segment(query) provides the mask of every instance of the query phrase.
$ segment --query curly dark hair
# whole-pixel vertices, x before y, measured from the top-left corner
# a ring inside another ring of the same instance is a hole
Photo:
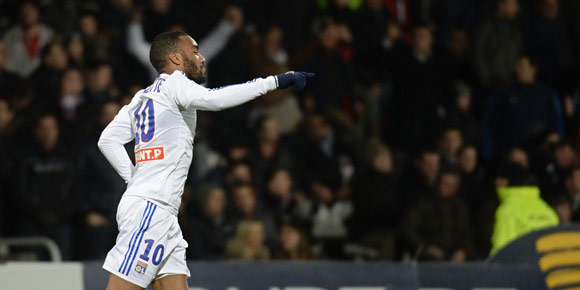
[[[167,57],[170,53],[178,51],[179,37],[188,35],[187,33],[180,31],[170,31],[168,32],[164,32],[160,34],[155,37],[151,46],[149,57],[151,63],[160,74],[165,65]]]

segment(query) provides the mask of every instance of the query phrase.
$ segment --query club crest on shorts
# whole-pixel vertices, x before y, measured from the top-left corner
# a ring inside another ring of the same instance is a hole
[[[141,274],[141,275],[145,274],[147,267],[147,263],[141,262],[142,261],[137,261],[137,264],[134,270],[139,274]]]

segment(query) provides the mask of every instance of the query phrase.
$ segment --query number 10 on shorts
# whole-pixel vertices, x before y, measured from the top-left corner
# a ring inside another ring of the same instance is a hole
[[[152,264],[156,266],[160,264],[163,258],[164,252],[164,245],[160,244],[156,246],[152,256]],[[150,252],[155,240],[150,239],[147,239],[143,242],[148,245],[147,246],[144,252],[139,258],[145,261],[149,261]]]

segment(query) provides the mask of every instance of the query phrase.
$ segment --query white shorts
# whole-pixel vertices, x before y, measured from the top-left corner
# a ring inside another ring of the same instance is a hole
[[[176,216],[152,202],[137,196],[127,196],[122,198],[118,207],[117,218],[119,230],[115,246],[108,252],[103,268],[113,274],[136,285],[145,288],[153,281],[168,275],[179,274],[190,275],[185,259],[187,243],[183,238]]]

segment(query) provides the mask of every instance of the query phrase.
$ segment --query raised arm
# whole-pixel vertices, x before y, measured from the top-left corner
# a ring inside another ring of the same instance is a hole
[[[199,46],[199,50],[204,52],[204,57],[206,60],[207,65],[220,53],[227,43],[230,38],[236,30],[236,28],[232,22],[226,19],[222,19],[218,24],[206,37],[200,41]]]
[[[100,150],[119,175],[128,183],[133,175],[134,167],[125,149],[124,145],[134,139],[135,134],[131,125],[131,121],[127,106],[124,106],[119,112],[112,122],[106,127],[102,133],[98,142],[98,146]]]
[[[243,16],[240,17],[241,9],[235,6],[231,5],[226,8],[224,17],[222,19],[199,44],[200,50],[204,52],[204,56],[207,65],[223,50],[232,35],[241,28]],[[154,80],[159,74],[150,62],[149,55],[151,44],[145,38],[142,20],[143,16],[141,13],[136,13],[133,20],[127,27],[127,49],[137,60],[149,70],[151,80]]]
[[[159,74],[151,64],[149,60],[149,52],[151,45],[150,43],[146,41],[143,29],[142,21],[134,21],[128,25],[127,30],[127,48],[130,53],[144,66],[148,69],[151,79],[154,80]]]

